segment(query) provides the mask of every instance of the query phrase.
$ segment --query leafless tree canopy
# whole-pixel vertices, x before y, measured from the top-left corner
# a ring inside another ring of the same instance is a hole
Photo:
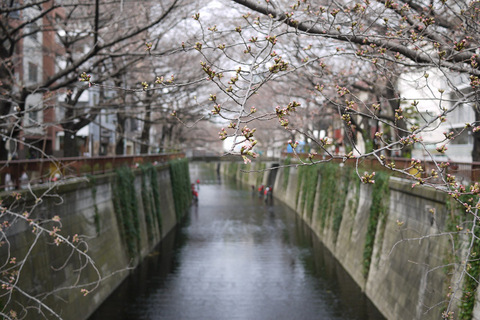
[[[474,230],[478,220],[478,186],[469,189],[455,177],[446,174],[449,163],[442,158],[463,141],[471,138],[471,149],[466,156],[471,161],[480,161],[480,112],[478,108],[480,81],[479,55],[480,35],[480,0],[337,0],[299,1],[265,0],[202,1],[172,0],[167,1],[103,0],[79,1],[26,0],[22,1],[2,0],[0,6],[0,160],[13,160],[28,149],[42,157],[53,157],[56,150],[54,139],[62,137],[64,157],[80,155],[78,132],[90,123],[112,133],[112,153],[125,154],[127,140],[135,142],[140,153],[160,152],[180,147],[204,148],[208,145],[229,141],[228,153],[238,155],[247,163],[262,154],[291,148],[293,155],[304,153],[298,160],[301,165],[315,165],[334,160],[357,159],[357,175],[364,183],[374,183],[372,172],[361,173],[358,168],[364,159],[373,159],[386,169],[412,180],[413,186],[424,185],[450,193],[454,201],[465,207],[472,226],[467,233],[473,239],[478,239]],[[389,156],[412,158],[409,168],[396,168]],[[418,175],[411,170],[424,171],[419,160],[431,159],[435,165],[430,173]],[[15,220],[23,217],[11,211],[7,211]]]

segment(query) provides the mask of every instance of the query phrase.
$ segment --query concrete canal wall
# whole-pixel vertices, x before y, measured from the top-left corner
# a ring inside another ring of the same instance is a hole
[[[449,298],[447,294],[457,289],[456,295],[460,296],[462,291],[458,284],[458,273],[452,265],[456,262],[453,251],[462,249],[458,241],[452,241],[453,237],[447,235],[454,214],[447,211],[447,194],[419,186],[412,189],[410,182],[377,174],[375,184],[362,184],[348,169],[336,166],[323,169],[319,166],[298,168],[294,166],[260,172],[242,173],[241,169],[255,171],[274,167],[278,165],[273,163],[257,163],[249,166],[221,163],[221,171],[250,185],[273,185],[275,199],[281,200],[297,212],[309,225],[380,311],[388,319],[441,319],[443,311]],[[452,303],[455,319],[459,318],[458,300]],[[479,319],[474,313],[473,318]]]
[[[94,263],[97,271],[75,252],[71,257],[72,250],[64,244],[56,245],[52,242],[55,238],[45,233],[41,235],[35,246],[31,246],[35,238],[30,226],[22,222],[16,222],[7,230],[10,246],[2,246],[0,256],[2,263],[15,256],[18,262],[31,250],[21,272],[18,285],[25,291],[48,304],[64,319],[87,319],[90,315],[129,274],[129,268],[135,267],[144,257],[150,253],[161,240],[180,220],[186,206],[190,204],[190,192],[188,173],[188,163],[186,162],[174,171],[170,165],[132,170],[126,168],[121,172],[63,182],[50,190],[45,188],[33,190],[37,196],[46,193],[31,214],[33,218],[51,218],[58,215],[61,223],[61,234],[70,235],[70,239],[75,234],[81,235],[85,242],[78,248],[85,250]],[[30,193],[23,190],[21,199],[16,203],[11,203],[11,198],[3,193],[4,205],[9,205],[12,211],[22,212],[31,210],[35,202]],[[16,295],[12,298],[25,305],[36,306],[35,302]],[[26,319],[43,319],[35,309],[30,309]],[[21,308],[15,309],[19,305],[12,303],[11,309],[16,310],[19,315],[23,314]],[[188,197],[179,200],[174,194],[182,193]],[[48,319],[56,319],[46,310],[42,309]],[[92,290],[101,276],[101,281],[96,289]],[[175,206],[180,206],[181,212],[175,210]],[[82,288],[90,291],[86,296]]]

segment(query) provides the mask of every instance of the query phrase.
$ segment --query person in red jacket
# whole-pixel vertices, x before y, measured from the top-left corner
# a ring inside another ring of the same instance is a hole
[[[198,202],[198,193],[196,189],[195,188],[195,184],[192,183],[191,185],[193,200],[196,202]]]
[[[259,189],[258,187],[259,197],[262,197],[264,189],[264,186],[262,185],[260,185]]]

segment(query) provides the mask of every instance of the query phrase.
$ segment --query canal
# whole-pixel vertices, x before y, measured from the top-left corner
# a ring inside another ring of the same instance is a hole
[[[192,207],[185,222],[169,234],[162,243],[92,316],[89,320],[188,319],[276,319],[384,319],[362,293],[353,281],[311,231],[289,208],[276,199],[268,204],[255,192],[232,181],[225,181],[193,164],[191,172],[192,180],[200,179],[198,205]]]

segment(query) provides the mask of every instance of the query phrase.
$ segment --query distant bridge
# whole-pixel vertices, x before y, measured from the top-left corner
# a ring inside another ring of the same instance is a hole
[[[197,156],[199,155],[195,156],[187,157],[192,161],[213,162],[243,162],[243,160],[241,156],[235,155],[224,155],[220,156],[210,155]],[[273,157],[262,157],[257,160],[260,161],[264,161],[268,162],[275,161],[279,161],[279,158]]]

